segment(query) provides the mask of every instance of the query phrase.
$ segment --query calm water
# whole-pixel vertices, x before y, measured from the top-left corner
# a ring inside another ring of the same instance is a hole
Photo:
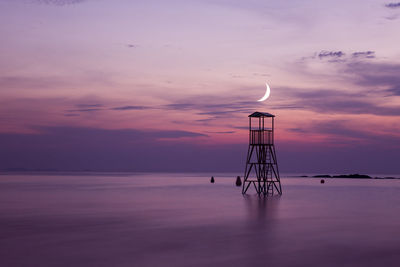
[[[319,179],[307,178],[282,178],[283,193],[281,197],[258,198],[253,192],[244,198],[234,185],[234,175],[216,175],[216,184],[209,184],[210,175],[190,174],[124,174],[58,175],[0,175],[0,266],[400,266],[400,180],[326,179],[326,184],[320,184]]]

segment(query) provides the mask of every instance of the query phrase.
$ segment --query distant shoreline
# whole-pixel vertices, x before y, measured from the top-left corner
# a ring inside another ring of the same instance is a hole
[[[303,175],[299,177],[310,178],[337,178],[356,179],[400,179],[400,178],[396,177],[389,176],[381,177],[372,177],[368,175],[362,174],[353,174],[331,175],[324,174],[320,175],[316,175],[312,176]]]

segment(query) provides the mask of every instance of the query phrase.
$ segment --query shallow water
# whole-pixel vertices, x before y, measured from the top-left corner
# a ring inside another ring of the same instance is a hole
[[[325,179],[325,185],[314,178],[282,178],[283,196],[260,198],[250,189],[250,194],[243,197],[239,188],[234,186],[235,175],[216,175],[216,184],[210,184],[208,174],[100,174],[82,175],[56,174],[0,175],[0,266],[215,266],[400,266],[400,180]]]

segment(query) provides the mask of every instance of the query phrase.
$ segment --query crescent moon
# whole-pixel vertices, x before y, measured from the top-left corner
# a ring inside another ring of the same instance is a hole
[[[264,96],[258,100],[260,102],[265,101],[270,95],[270,91],[271,91],[269,86],[267,82],[266,85],[267,88]]]

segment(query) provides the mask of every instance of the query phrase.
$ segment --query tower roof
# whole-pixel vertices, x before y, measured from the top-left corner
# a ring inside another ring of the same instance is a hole
[[[255,112],[251,114],[247,117],[275,117],[275,115],[265,112]]]

